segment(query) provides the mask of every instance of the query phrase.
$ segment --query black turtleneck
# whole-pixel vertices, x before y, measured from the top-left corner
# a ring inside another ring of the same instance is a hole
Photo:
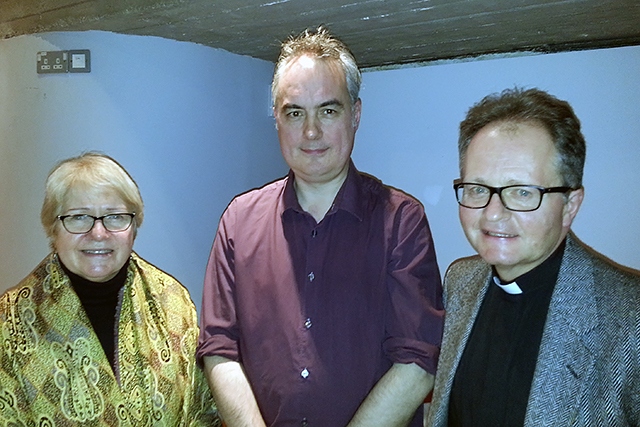
[[[99,339],[112,368],[115,368],[115,361],[116,313],[120,291],[124,285],[127,275],[127,270],[129,262],[127,261],[117,274],[112,279],[101,283],[88,280],[68,270],[68,268],[61,263],[63,269],[70,279],[72,285],[74,290],[78,296],[96,334]]]
[[[550,257],[537,267],[514,280],[522,290],[522,294],[508,294],[491,280],[490,284],[479,311],[455,375],[451,391],[449,411],[449,426],[500,427],[523,425],[530,391],[551,296],[555,287],[565,246],[564,241]]]

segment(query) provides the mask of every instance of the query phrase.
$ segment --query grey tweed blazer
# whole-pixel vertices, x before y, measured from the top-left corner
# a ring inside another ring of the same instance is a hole
[[[573,234],[569,233],[557,283],[550,304],[526,412],[524,426],[578,426],[593,427],[640,426],[640,276],[637,272],[614,263],[579,241]],[[446,311],[443,342],[436,376],[433,397],[426,426],[447,427],[449,397],[454,375],[480,306],[491,280],[491,267],[478,256],[456,260],[449,267],[444,279],[444,302]]]

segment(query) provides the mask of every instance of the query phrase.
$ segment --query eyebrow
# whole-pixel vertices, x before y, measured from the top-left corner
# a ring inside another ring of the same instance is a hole
[[[87,214],[91,212],[93,208],[91,207],[75,207],[64,210],[68,214]],[[127,207],[121,208],[123,207],[108,207],[104,209],[103,213],[114,213],[126,212],[128,208]]]
[[[333,99],[326,101],[318,105],[318,108],[321,108],[329,106],[333,106],[344,107],[343,103],[337,99]],[[282,110],[293,109],[304,109],[303,107],[297,104],[289,103],[282,105]]]
[[[344,106],[342,102],[337,99],[333,99],[328,101],[327,101],[320,104],[319,106],[320,108],[328,106],[337,106],[342,107]]]

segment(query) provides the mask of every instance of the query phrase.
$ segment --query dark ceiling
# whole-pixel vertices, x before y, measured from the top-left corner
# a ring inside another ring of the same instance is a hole
[[[197,43],[275,62],[281,40],[308,27],[325,24],[351,47],[360,65],[364,68],[525,51],[551,52],[632,45],[640,45],[640,0],[634,0],[314,0],[1,0],[0,5],[0,38],[51,31],[105,30],[119,33],[156,36]]]

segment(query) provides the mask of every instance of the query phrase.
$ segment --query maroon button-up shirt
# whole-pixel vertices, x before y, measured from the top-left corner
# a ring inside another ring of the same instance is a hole
[[[293,185],[293,175],[235,198],[222,216],[207,268],[204,287],[198,360],[205,356],[219,355],[242,363],[267,426],[341,427],[348,423],[365,397],[393,363],[416,363],[431,374],[435,373],[443,325],[440,277],[429,227],[422,205],[413,198],[357,171],[351,163],[348,176],[326,217],[319,224],[299,206]],[[421,413],[419,409],[412,425],[422,426]]]

